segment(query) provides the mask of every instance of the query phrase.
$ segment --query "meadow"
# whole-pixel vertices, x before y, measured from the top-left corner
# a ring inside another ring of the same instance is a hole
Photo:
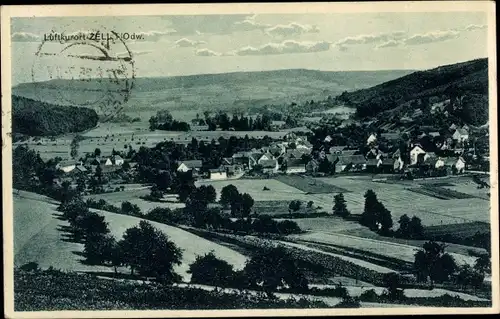
[[[83,244],[69,241],[65,238],[65,227],[70,226],[67,222],[58,218],[57,203],[52,203],[44,197],[21,191],[20,196],[14,195],[14,262],[17,267],[29,262],[37,262],[41,268],[53,267],[59,269],[71,271],[98,272],[113,273],[112,269],[102,266],[91,266],[85,264],[82,256],[83,250]],[[197,255],[203,255],[213,250],[216,256],[225,260],[237,269],[243,268],[247,258],[238,252],[200,237],[176,227],[149,221],[152,225],[164,233],[179,247],[183,250],[182,264],[174,267],[175,271],[182,276],[185,281],[189,281],[191,276],[187,272],[190,263],[194,261]],[[105,217],[112,235],[119,240],[127,228],[137,226],[142,219],[136,217],[112,213],[104,211],[92,210]],[[124,268],[120,271],[128,272]]]

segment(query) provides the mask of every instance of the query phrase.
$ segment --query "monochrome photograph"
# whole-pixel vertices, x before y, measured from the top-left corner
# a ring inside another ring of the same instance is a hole
[[[467,1],[460,3],[397,3],[390,7],[379,3],[258,4],[55,6],[2,7],[2,141],[5,296],[7,318],[85,317],[223,316],[345,314],[488,313],[498,311],[498,216],[495,15],[493,2]]]

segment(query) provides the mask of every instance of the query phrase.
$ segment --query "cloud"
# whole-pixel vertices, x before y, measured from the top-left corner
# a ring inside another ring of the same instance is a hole
[[[277,25],[266,29],[265,32],[272,36],[282,36],[282,37],[298,35],[305,33],[318,33],[319,29],[315,26],[308,25],[304,25],[294,22],[286,25]]]
[[[320,52],[329,50],[331,46],[331,42],[324,41],[312,42],[306,41],[302,42],[290,40],[287,40],[280,43],[270,43],[257,47],[248,46],[229,52],[228,55],[248,56],[251,55],[275,55],[282,54],[303,53],[307,53]]]
[[[440,42],[452,39],[458,38],[459,32],[452,30],[448,30],[446,31],[434,31],[423,34],[417,34],[409,37],[403,40],[403,44],[408,45],[417,45],[429,43]]]
[[[200,41],[192,40],[185,38],[183,38],[176,41],[175,44],[180,47],[193,47],[197,46],[201,44],[205,44],[207,42],[203,41]]]
[[[14,32],[11,36],[11,41],[14,42],[35,42],[40,40],[40,36],[36,34],[27,32]]]
[[[168,30],[161,31],[153,30],[149,31],[135,32],[134,33],[140,37],[142,37],[143,41],[148,41],[155,42],[160,40],[167,36],[177,34],[177,31],[174,29],[166,29]]]
[[[243,21],[236,21],[234,24],[234,31],[244,31],[263,30],[272,27],[272,26],[273,25],[260,23],[255,21],[256,15],[252,15],[254,16],[250,16],[246,17]]]
[[[335,45],[338,46],[346,46],[353,45],[370,44],[384,42],[395,41],[404,37],[406,33],[402,31],[397,31],[393,32],[374,34],[365,34],[351,37],[347,37],[343,39],[336,42]]]
[[[131,50],[132,56],[138,56],[152,53],[154,51],[150,50]],[[117,57],[127,57],[129,56],[129,52],[119,52],[121,53],[117,53]]]
[[[206,57],[213,56],[221,56],[222,54],[206,48],[202,48],[204,49],[199,49],[195,51],[195,55],[198,56],[202,56]]]
[[[401,41],[391,40],[377,45],[376,48],[377,49],[391,47],[395,47],[401,45],[402,43]]]
[[[483,29],[487,28],[487,25],[478,25],[472,24],[467,26],[462,30],[465,31],[472,31],[476,30]]]

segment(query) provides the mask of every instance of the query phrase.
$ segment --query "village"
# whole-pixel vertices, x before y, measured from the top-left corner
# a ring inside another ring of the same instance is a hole
[[[336,174],[389,174],[405,179],[454,175],[463,174],[467,171],[479,171],[483,169],[476,164],[478,156],[475,146],[470,143],[470,134],[481,134],[476,131],[469,133],[470,129],[466,124],[459,128],[454,124],[445,130],[429,127],[421,127],[422,133],[412,137],[412,131],[396,132],[382,132],[367,134],[363,144],[357,147],[338,145],[336,136],[328,135],[319,140],[308,127],[299,127],[281,131],[284,121],[272,121],[273,130],[270,146],[234,152],[230,157],[223,157],[221,166],[205,168],[200,158],[178,161],[176,170],[180,172],[192,171],[196,179],[220,180],[240,178],[245,175],[270,176],[280,174],[304,174],[318,176]],[[125,163],[127,168],[134,168],[136,164],[128,153],[113,150],[112,154],[103,154],[98,150],[86,155],[78,160],[63,159],[57,163],[56,168],[62,171],[64,176],[95,174],[98,165],[103,175],[108,175],[120,170]],[[203,131],[198,130],[187,133],[183,138],[171,138],[172,142],[184,145],[191,139],[204,140]],[[253,138],[259,140],[270,138],[265,131],[258,135],[254,134]],[[356,127],[360,130],[370,131],[368,127]],[[488,154],[484,154],[483,159],[488,160]],[[241,138],[243,132],[238,132]],[[217,144],[217,140],[212,141]]]

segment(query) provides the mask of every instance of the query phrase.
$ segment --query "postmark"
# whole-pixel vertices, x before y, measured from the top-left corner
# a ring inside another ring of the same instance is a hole
[[[101,121],[109,120],[119,114],[124,108],[129,100],[134,85],[135,73],[134,60],[131,52],[125,41],[130,38],[129,35],[104,28],[90,30],[67,33],[61,33],[53,31],[45,34],[35,54],[35,58],[32,68],[32,79],[39,90],[53,90],[57,97],[56,103],[64,105],[82,106],[92,108],[99,114]]]

